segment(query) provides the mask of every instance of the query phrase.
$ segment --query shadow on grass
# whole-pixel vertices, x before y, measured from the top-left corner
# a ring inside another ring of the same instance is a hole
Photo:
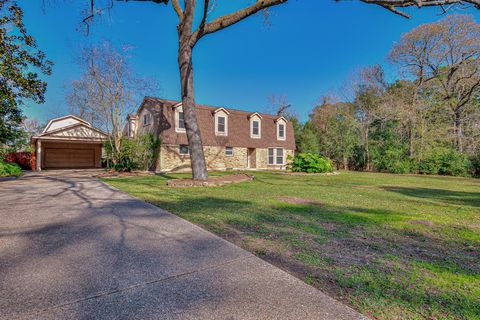
[[[480,207],[480,192],[472,192],[454,191],[441,189],[425,188],[392,187],[383,187],[382,189],[386,191],[399,193],[410,197],[414,197],[426,199],[437,200],[448,203],[459,205],[465,205],[475,207]]]

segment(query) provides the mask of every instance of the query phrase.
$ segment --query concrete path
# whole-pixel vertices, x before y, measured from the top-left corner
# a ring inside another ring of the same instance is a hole
[[[88,172],[59,171],[28,175],[20,179],[0,182],[0,319],[362,319],[361,315],[319,291],[249,253],[178,217],[110,187],[93,177]]]

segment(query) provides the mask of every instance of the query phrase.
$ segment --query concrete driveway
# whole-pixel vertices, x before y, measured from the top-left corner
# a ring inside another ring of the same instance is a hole
[[[88,171],[54,171],[28,175],[20,179],[0,182],[0,319],[316,319],[362,319],[361,315],[268,263],[208,232],[176,216],[112,188],[92,177]]]

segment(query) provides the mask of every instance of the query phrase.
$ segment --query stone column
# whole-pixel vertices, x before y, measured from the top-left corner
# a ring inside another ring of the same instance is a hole
[[[41,171],[41,163],[42,159],[41,146],[41,140],[38,139],[36,145],[36,171]]]

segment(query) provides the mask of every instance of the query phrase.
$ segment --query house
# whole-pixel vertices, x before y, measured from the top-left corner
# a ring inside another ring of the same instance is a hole
[[[295,148],[293,125],[285,117],[237,110],[221,107],[198,105],[195,107],[208,170],[243,169],[286,169],[288,156],[293,156]],[[124,133],[129,136],[133,137],[140,134],[151,133],[159,137],[162,143],[156,164],[155,171],[160,172],[191,170],[189,151],[181,102],[149,97],[145,97],[136,114],[128,115]]]
[[[33,169],[39,171],[43,169],[58,169],[101,168],[101,156],[103,143],[107,138],[107,134],[95,128],[89,123],[84,120],[72,115],[51,119],[40,135],[32,136],[32,143],[35,148]]]

